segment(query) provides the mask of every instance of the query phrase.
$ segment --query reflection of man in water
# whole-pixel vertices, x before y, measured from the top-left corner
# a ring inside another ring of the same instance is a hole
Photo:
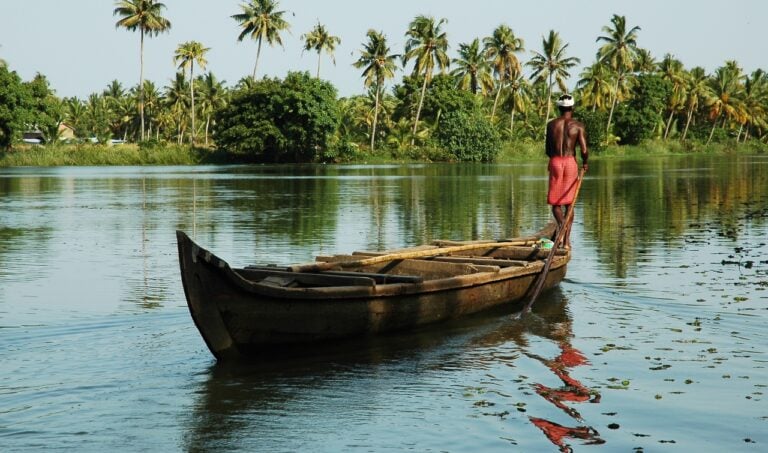
[[[570,416],[579,421],[583,421],[578,411],[566,405],[565,402],[583,402],[600,403],[600,394],[591,390],[569,375],[568,368],[588,364],[588,361],[581,352],[571,346],[567,339],[559,342],[561,353],[555,359],[549,360],[534,355],[530,355],[548,366],[565,385],[555,389],[536,383],[535,388],[537,393]],[[593,428],[588,426],[568,427],[541,418],[530,417],[531,422],[543,431],[547,438],[562,451],[567,452],[573,451],[564,440],[568,438],[575,438],[587,440],[587,444],[601,444],[605,441],[599,438],[599,433]]]
[[[569,225],[563,225],[568,210],[572,208],[578,174],[578,167],[575,156],[577,144],[581,150],[582,169],[586,172],[588,168],[587,162],[588,155],[585,126],[573,118],[573,110],[574,100],[572,96],[567,94],[560,97],[557,102],[561,115],[548,123],[546,130],[546,153],[550,158],[548,166],[549,176],[549,187],[547,201],[552,207],[553,214],[560,228],[566,228],[565,245],[570,248],[570,228],[572,224],[573,216]],[[562,211],[564,206],[566,211]]]

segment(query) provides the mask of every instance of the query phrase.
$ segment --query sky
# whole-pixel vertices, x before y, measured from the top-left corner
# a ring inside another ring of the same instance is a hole
[[[335,66],[325,53],[321,65],[321,78],[332,81],[342,97],[364,93],[361,71],[351,66],[358,57],[368,29],[385,32],[393,53],[401,53],[406,40],[404,34],[410,21],[419,14],[446,19],[450,58],[455,58],[459,44],[488,36],[499,24],[507,24],[524,42],[525,52],[518,57],[524,62],[531,58],[531,51],[541,51],[543,37],[554,28],[568,44],[566,55],[581,59],[581,64],[572,70],[569,85],[573,86],[582,68],[593,63],[599,44],[595,41],[614,14],[626,16],[628,27],[639,26],[638,45],[649,50],[658,61],[668,52],[682,61],[686,68],[702,66],[710,73],[728,60],[735,60],[748,73],[760,68],[768,71],[768,59],[763,29],[768,18],[768,0],[553,0],[545,1],[489,0],[462,1],[446,0],[278,0],[291,27],[283,36],[284,47],[263,47],[257,76],[284,77],[288,71],[316,71],[317,53],[304,51],[301,39],[319,20],[331,34],[342,38],[335,54]],[[135,86],[139,79],[139,33],[115,28],[114,0],[0,0],[0,57],[26,81],[40,73],[45,75],[58,96],[86,98],[90,93],[101,92],[113,79],[128,87]],[[252,73],[257,45],[253,40],[236,41],[241,29],[231,16],[240,12],[241,0],[165,0],[165,17],[173,23],[170,32],[145,40],[145,78],[160,87],[169,85],[176,71],[172,56],[180,43],[196,39],[209,48],[207,69],[230,86]],[[404,75],[399,71],[395,81]]]

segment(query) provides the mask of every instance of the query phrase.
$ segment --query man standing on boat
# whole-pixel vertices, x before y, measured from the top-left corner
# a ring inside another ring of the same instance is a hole
[[[549,157],[548,169],[549,173],[549,187],[547,201],[552,207],[553,215],[561,228],[566,228],[565,239],[565,246],[570,248],[570,231],[573,220],[572,215],[568,225],[563,225],[568,212],[572,208],[578,180],[578,166],[575,155],[577,144],[580,148],[583,172],[587,171],[588,151],[587,147],[585,126],[573,118],[574,98],[570,95],[566,94],[559,97],[557,105],[561,115],[548,123],[546,131],[546,153]]]

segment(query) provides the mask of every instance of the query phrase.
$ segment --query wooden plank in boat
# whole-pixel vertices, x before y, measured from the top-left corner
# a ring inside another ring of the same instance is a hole
[[[363,277],[372,278],[377,284],[398,283],[419,283],[423,282],[424,278],[418,275],[395,275],[380,273],[345,271],[325,271],[320,274],[323,275],[341,276],[358,277]],[[271,266],[247,266],[246,269],[249,270],[282,271],[282,269]]]
[[[375,286],[375,280],[371,278],[362,276],[334,275],[307,273],[297,273],[278,270],[246,268],[234,270],[239,274],[246,279],[254,281],[260,281],[269,277],[281,278],[286,280],[286,284],[279,286],[286,286],[290,284],[288,279],[304,285],[315,286]],[[273,284],[278,280],[272,279]]]
[[[486,265],[504,267],[519,267],[528,265],[530,261],[518,260],[510,260],[498,258],[472,257],[448,256],[440,256],[433,258],[436,261],[448,262],[465,263],[481,265]]]

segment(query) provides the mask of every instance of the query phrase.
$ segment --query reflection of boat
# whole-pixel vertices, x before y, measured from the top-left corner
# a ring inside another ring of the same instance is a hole
[[[184,232],[177,232],[181,273],[190,312],[208,347],[218,359],[235,358],[245,355],[271,352],[280,347],[299,346],[329,340],[401,330],[471,314],[496,306],[521,300],[528,294],[542,270],[549,251],[538,248],[539,237],[553,237],[554,223],[531,236],[496,242],[455,242],[439,241],[433,245],[385,252],[357,252],[353,255],[337,255],[318,258],[316,263],[285,268],[252,266],[234,270],[227,263],[196,244]],[[571,253],[558,249],[543,287],[552,288],[564,278]]]

